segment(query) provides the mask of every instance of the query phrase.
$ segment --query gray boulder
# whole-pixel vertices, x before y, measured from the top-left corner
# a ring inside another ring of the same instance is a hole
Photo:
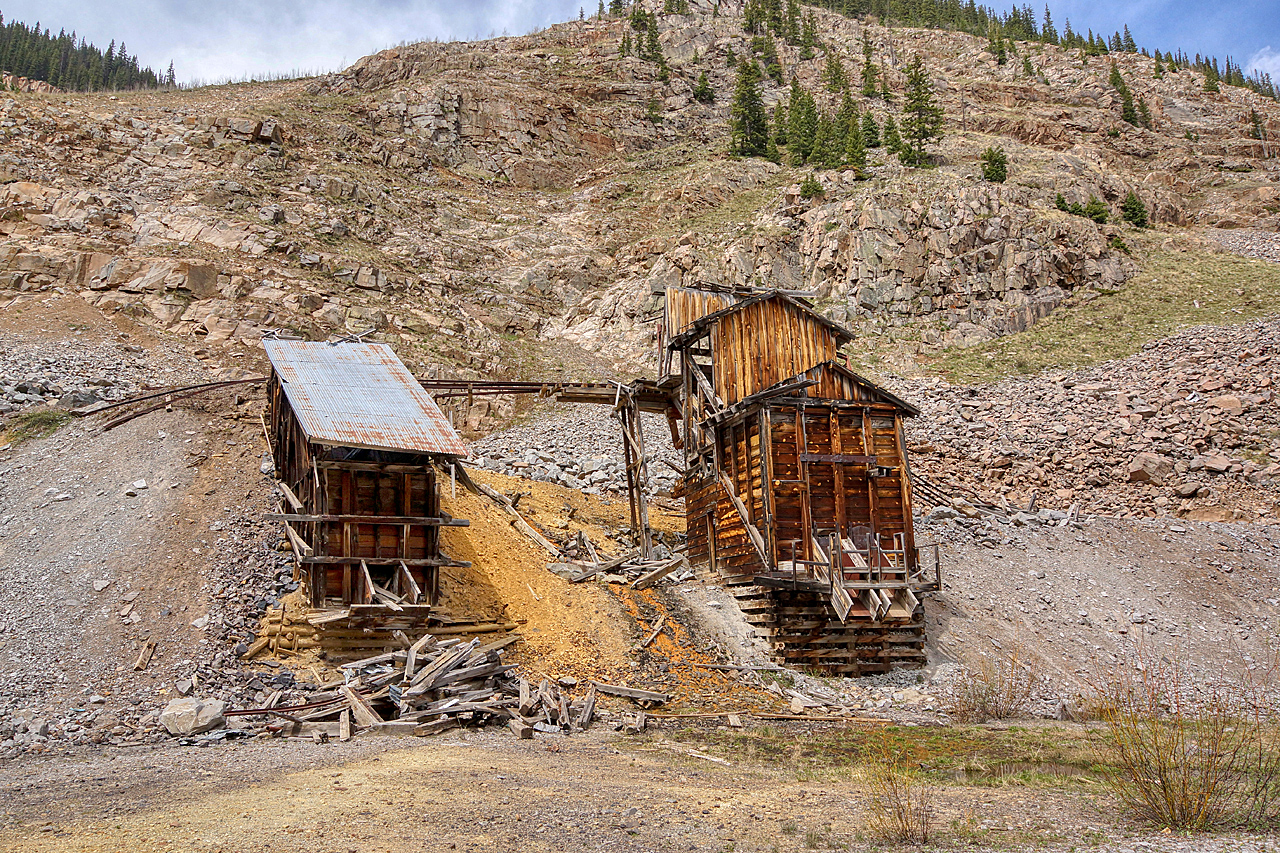
[[[223,715],[225,704],[222,700],[186,697],[171,700],[159,716],[159,722],[171,735],[186,736],[206,732],[226,725]]]

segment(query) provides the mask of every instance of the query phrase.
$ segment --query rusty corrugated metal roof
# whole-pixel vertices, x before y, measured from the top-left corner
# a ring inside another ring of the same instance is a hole
[[[309,440],[322,444],[385,450],[466,456],[470,452],[436,404],[387,345],[339,342],[335,344],[299,341],[264,340],[265,350],[292,408]]]

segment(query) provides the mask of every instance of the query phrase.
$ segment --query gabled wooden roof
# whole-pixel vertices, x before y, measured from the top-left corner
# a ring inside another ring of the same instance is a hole
[[[920,409],[867,378],[834,361],[826,361],[800,374],[797,379],[801,377],[815,378],[818,372],[826,370],[846,378],[866,391],[873,397],[877,397],[903,411],[906,415],[914,417],[922,414]]]
[[[744,298],[723,309],[708,314],[689,324],[682,333],[672,338],[668,345],[668,349],[678,349],[701,337],[707,328],[726,316],[761,302],[775,299],[787,304],[819,324],[829,329],[837,340],[837,346],[853,340],[856,336],[853,332],[829,319],[804,302],[781,291],[771,290]]]
[[[922,414],[920,409],[870,380],[833,361],[825,361],[807,370],[767,388],[717,412],[707,419],[708,423],[719,423],[730,419],[757,404],[776,398],[809,397],[814,403],[831,402],[850,402],[867,404],[877,402],[892,406],[907,416],[914,417]],[[867,394],[867,399],[851,400],[821,396],[810,396],[807,392],[811,388],[822,384],[820,375],[825,372],[846,379]]]

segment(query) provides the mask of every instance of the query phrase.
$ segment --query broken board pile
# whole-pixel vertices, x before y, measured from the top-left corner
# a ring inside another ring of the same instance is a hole
[[[321,689],[308,704],[288,707],[273,706],[270,700],[264,707],[225,712],[227,716],[271,718],[263,728],[276,736],[305,738],[320,741],[349,739],[355,733],[431,735],[462,725],[482,726],[490,722],[503,725],[522,738],[532,737],[535,731],[564,733],[588,729],[596,715],[596,697],[600,693],[628,698],[647,708],[667,702],[671,698],[665,694],[591,681],[581,699],[574,701],[566,691],[577,683],[567,678],[555,685],[544,679],[536,686],[514,674],[517,665],[503,663],[502,652],[517,640],[513,635],[484,645],[480,640],[440,639],[428,634],[405,649],[345,664],[342,679],[321,685]]]

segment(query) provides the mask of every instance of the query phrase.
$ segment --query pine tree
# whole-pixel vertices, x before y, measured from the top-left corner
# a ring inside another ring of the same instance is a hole
[[[1060,40],[1059,35],[1052,21],[1048,5],[1046,3],[1044,11],[1043,25],[1041,31],[1041,37],[1043,41],[1049,44],[1059,44]]]
[[[692,91],[692,97],[696,100],[702,103],[713,103],[715,95],[710,85],[707,72],[704,69],[701,73]]]
[[[610,0],[609,5],[609,12],[611,16],[620,16],[624,13],[626,8],[624,0]]]
[[[764,39],[762,57],[767,74],[778,85],[782,85],[784,81],[783,70],[779,60],[776,45],[772,35],[768,34]]]
[[[164,80],[164,85],[171,88],[176,87],[176,75],[173,61],[171,61],[166,72]]]
[[[606,11],[604,0],[599,0],[597,14],[597,19],[602,19],[605,17]]]
[[[1220,93],[1219,81],[1220,77],[1216,67],[1206,64],[1205,67],[1205,76],[1204,91],[1210,93]]]
[[[1137,53],[1137,46],[1130,32],[1128,25],[1126,24],[1123,29],[1122,46],[1122,51],[1130,53]]]
[[[783,38],[786,43],[792,45],[798,45],[800,41],[800,13],[798,0],[787,0],[785,19],[783,31]]]
[[[998,65],[1006,65],[1008,57],[1005,45],[1005,40],[998,30],[993,26],[988,36],[988,51],[994,55]]]
[[[772,138],[775,146],[785,146],[788,141],[788,120],[786,107],[780,102],[775,105],[773,112],[771,124],[772,128]]]
[[[864,63],[861,72],[862,87],[861,92],[864,97],[872,98],[876,97],[879,91],[877,66],[871,62],[870,45],[864,45]]]
[[[1154,71],[1153,75],[1155,79],[1163,79],[1165,70],[1160,57],[1159,51],[1157,51],[1154,62]]]
[[[845,163],[854,170],[857,177],[861,179],[865,177],[867,168],[866,149],[860,125],[855,121],[850,127],[845,140]]]
[[[1250,109],[1250,116],[1251,128],[1248,135],[1252,138],[1260,140],[1264,138],[1264,133],[1260,116],[1255,109]]]
[[[907,82],[903,110],[902,128],[903,148],[899,156],[905,166],[921,166],[927,162],[926,145],[942,139],[944,114],[942,108],[938,104],[922,60],[917,53],[906,68]]]
[[[824,191],[822,185],[817,179],[815,174],[811,172],[803,180],[800,185],[800,194],[803,199],[809,200],[823,194]]]
[[[825,114],[818,117],[813,150],[811,160],[823,168],[831,169],[838,168],[843,158],[843,150],[837,138],[833,121]]]
[[[730,112],[730,151],[741,156],[761,156],[767,153],[769,146],[768,120],[759,87],[760,73],[755,61],[744,59],[739,65],[737,82]]]
[[[648,21],[645,47],[642,56],[642,58],[648,61],[657,63],[663,56],[660,42],[658,36],[658,29],[656,17],[650,17]]]
[[[1139,97],[1137,104],[1137,109],[1139,121],[1142,127],[1148,129],[1152,129],[1152,117],[1144,98]]]
[[[842,94],[841,106],[837,112],[835,120],[838,135],[842,145],[846,143],[849,134],[858,128],[858,124],[860,119],[857,105],[847,87]]]
[[[1007,179],[1007,170],[1008,160],[1003,148],[988,147],[981,156],[983,179],[989,182],[1002,183]]]
[[[1126,122],[1135,126],[1139,124],[1139,117],[1131,94],[1126,86],[1121,92],[1122,103],[1121,112],[1121,118]]]
[[[1091,194],[1088,202],[1083,209],[1083,214],[1088,218],[1098,224],[1106,224],[1109,218],[1109,210],[1106,204],[1095,196]]]
[[[803,18],[802,24],[801,45],[801,53],[800,58],[803,60],[808,60],[814,57],[818,41],[816,27],[816,21],[812,13],[808,13]]]
[[[619,51],[620,56],[626,57],[632,54],[632,41],[630,31],[624,31]]]
[[[788,148],[796,162],[800,164],[808,161],[812,155],[818,126],[818,115],[815,102],[811,93],[801,87],[793,80],[793,100],[788,109]]]
[[[1138,228],[1146,228],[1148,224],[1148,212],[1146,206],[1134,192],[1130,191],[1126,196],[1121,206],[1122,219]]]
[[[862,117],[861,134],[865,147],[869,149],[879,148],[881,144],[879,127],[876,122],[872,113],[869,109]]]
[[[1110,67],[1108,83],[1119,92],[1123,91],[1126,87],[1126,85],[1116,63],[1112,62]]]
[[[903,142],[896,122],[892,114],[888,114],[885,119],[881,130],[882,144],[886,151],[892,153],[900,153],[903,149]]]
[[[823,76],[828,91],[838,93],[847,88],[848,84],[843,64],[839,57],[834,50],[828,50],[827,54],[826,65]]]

